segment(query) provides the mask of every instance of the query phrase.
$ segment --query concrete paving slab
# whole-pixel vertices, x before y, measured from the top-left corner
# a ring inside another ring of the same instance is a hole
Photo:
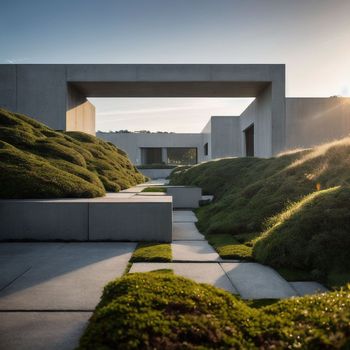
[[[196,222],[198,221],[195,215],[192,211],[186,210],[177,210],[173,211],[173,222]]]
[[[91,312],[0,312],[0,349],[13,350],[25,349],[28,350],[72,350],[78,345],[79,339],[85,328],[88,320],[91,316]]]
[[[205,240],[205,236],[200,233],[199,232],[194,223],[188,222],[182,223],[178,222],[174,222],[176,223],[173,223],[173,234],[172,232],[173,241],[176,240]]]
[[[243,299],[287,298],[297,295],[296,291],[291,287],[289,283],[280,276],[275,270],[263,265],[255,263],[221,263],[221,265],[226,272],[229,278]]]
[[[39,263],[44,259],[51,256],[58,249],[63,245],[60,243],[0,243],[0,291],[31,268],[34,265]]]
[[[63,243],[59,249],[52,251],[50,255],[39,260],[26,272],[0,292],[0,310],[93,310],[99,301],[104,285],[111,280],[122,275],[136,245],[135,243]],[[41,244],[42,249],[46,248]]]
[[[316,294],[326,292],[329,290],[321,284],[317,282],[309,281],[303,281],[301,282],[290,282],[290,284],[297,292],[300,296]]]
[[[176,241],[171,244],[172,250],[173,260],[176,261],[219,261],[221,260],[219,256],[215,250],[209,245],[207,241]]]
[[[147,272],[156,270],[161,269],[169,269],[173,270],[175,274],[188,278],[200,283],[207,283],[226,290],[234,294],[238,294],[238,293],[219,264],[220,263],[134,263],[131,268],[129,272]]]

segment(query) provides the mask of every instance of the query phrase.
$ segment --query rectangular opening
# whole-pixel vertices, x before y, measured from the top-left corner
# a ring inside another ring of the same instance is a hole
[[[192,165],[197,164],[197,148],[196,148],[175,147],[177,148],[167,148],[167,163],[173,165]]]
[[[246,156],[251,157],[255,156],[254,155],[254,124],[251,124],[249,127],[244,130],[245,142],[245,146]]]
[[[150,147],[152,148],[141,148],[141,164],[145,165],[154,164],[161,164],[162,162],[162,148],[156,148]]]
[[[208,156],[208,143],[205,143],[204,148],[204,155],[207,156]]]

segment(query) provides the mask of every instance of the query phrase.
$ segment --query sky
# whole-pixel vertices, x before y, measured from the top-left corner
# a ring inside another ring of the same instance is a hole
[[[293,97],[313,96],[350,95],[350,0],[126,0],[122,1],[114,0],[0,0],[0,63],[232,63],[286,63],[286,94]],[[146,129],[154,131],[161,130],[180,132],[197,132],[201,130],[211,115],[236,115],[241,113],[251,100],[239,99],[164,99],[91,99],[97,110],[97,129],[106,131],[124,129],[135,130]]]

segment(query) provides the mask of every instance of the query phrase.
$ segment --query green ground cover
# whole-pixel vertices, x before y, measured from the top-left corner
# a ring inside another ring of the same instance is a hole
[[[284,301],[244,302],[227,292],[209,285],[196,283],[167,271],[158,272],[128,274],[123,277],[109,283],[105,288],[100,302],[93,314],[77,348],[81,350],[96,349],[202,349],[350,349],[350,291],[349,286],[341,290],[307,297],[293,298]]]
[[[172,256],[171,245],[168,243],[139,243],[136,248],[129,262],[169,262],[172,260]]]
[[[0,198],[26,198],[95,197],[104,195],[106,191],[116,192],[145,181],[145,177],[135,168],[124,152],[113,145],[88,134],[77,132],[62,132],[56,131],[26,116],[0,109],[0,182],[7,185],[0,188]]]
[[[152,187],[147,187],[142,190],[141,192],[163,192],[163,193],[167,192],[167,189],[165,187],[157,186],[150,186]]]
[[[283,155],[268,159],[246,158],[224,159],[205,163],[181,170],[181,168],[175,169],[170,176],[170,185],[195,185],[203,188],[204,192],[214,194],[215,198],[213,203],[197,209],[198,227],[212,242],[211,236],[226,237],[218,250],[223,257],[232,256],[228,253],[241,248],[248,253],[250,247],[253,254],[248,256],[278,269],[291,279],[309,276],[329,285],[338,285],[350,281],[349,262],[345,257],[350,249],[349,193],[350,189],[350,137],[319,146],[312,149]],[[244,246],[239,247],[233,238]]]

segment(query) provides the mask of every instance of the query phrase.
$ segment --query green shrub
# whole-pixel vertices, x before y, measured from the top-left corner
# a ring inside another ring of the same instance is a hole
[[[97,349],[227,349],[348,349],[350,336],[350,291],[349,287],[342,290],[308,297],[294,298],[278,302],[268,306],[250,307],[246,303],[227,292],[208,285],[196,283],[168,272],[158,272],[128,274],[110,283],[105,287],[101,301],[94,312],[77,349],[83,350]]]
[[[172,260],[172,256],[171,245],[167,243],[139,243],[136,248],[129,262],[169,262]]]
[[[131,164],[125,153],[114,146],[93,136],[79,132],[61,132],[55,131],[40,123],[24,115],[13,113],[0,108],[0,181],[7,185],[0,187],[0,198],[34,198],[67,197],[93,197],[105,195],[105,191],[118,191],[133,186],[146,180],[144,176]]]
[[[158,186],[154,186],[152,187],[148,187],[144,188],[141,192],[167,192],[167,189],[164,187]]]
[[[254,250],[254,257],[261,262],[279,268],[294,268],[298,270],[311,271],[315,279],[327,280],[328,276],[334,273],[344,273],[350,270],[350,261],[349,257],[350,247],[350,204],[350,187],[337,187],[326,190],[316,192],[291,205],[284,211],[270,219],[268,228],[255,243]],[[349,272],[347,278],[350,276]]]

